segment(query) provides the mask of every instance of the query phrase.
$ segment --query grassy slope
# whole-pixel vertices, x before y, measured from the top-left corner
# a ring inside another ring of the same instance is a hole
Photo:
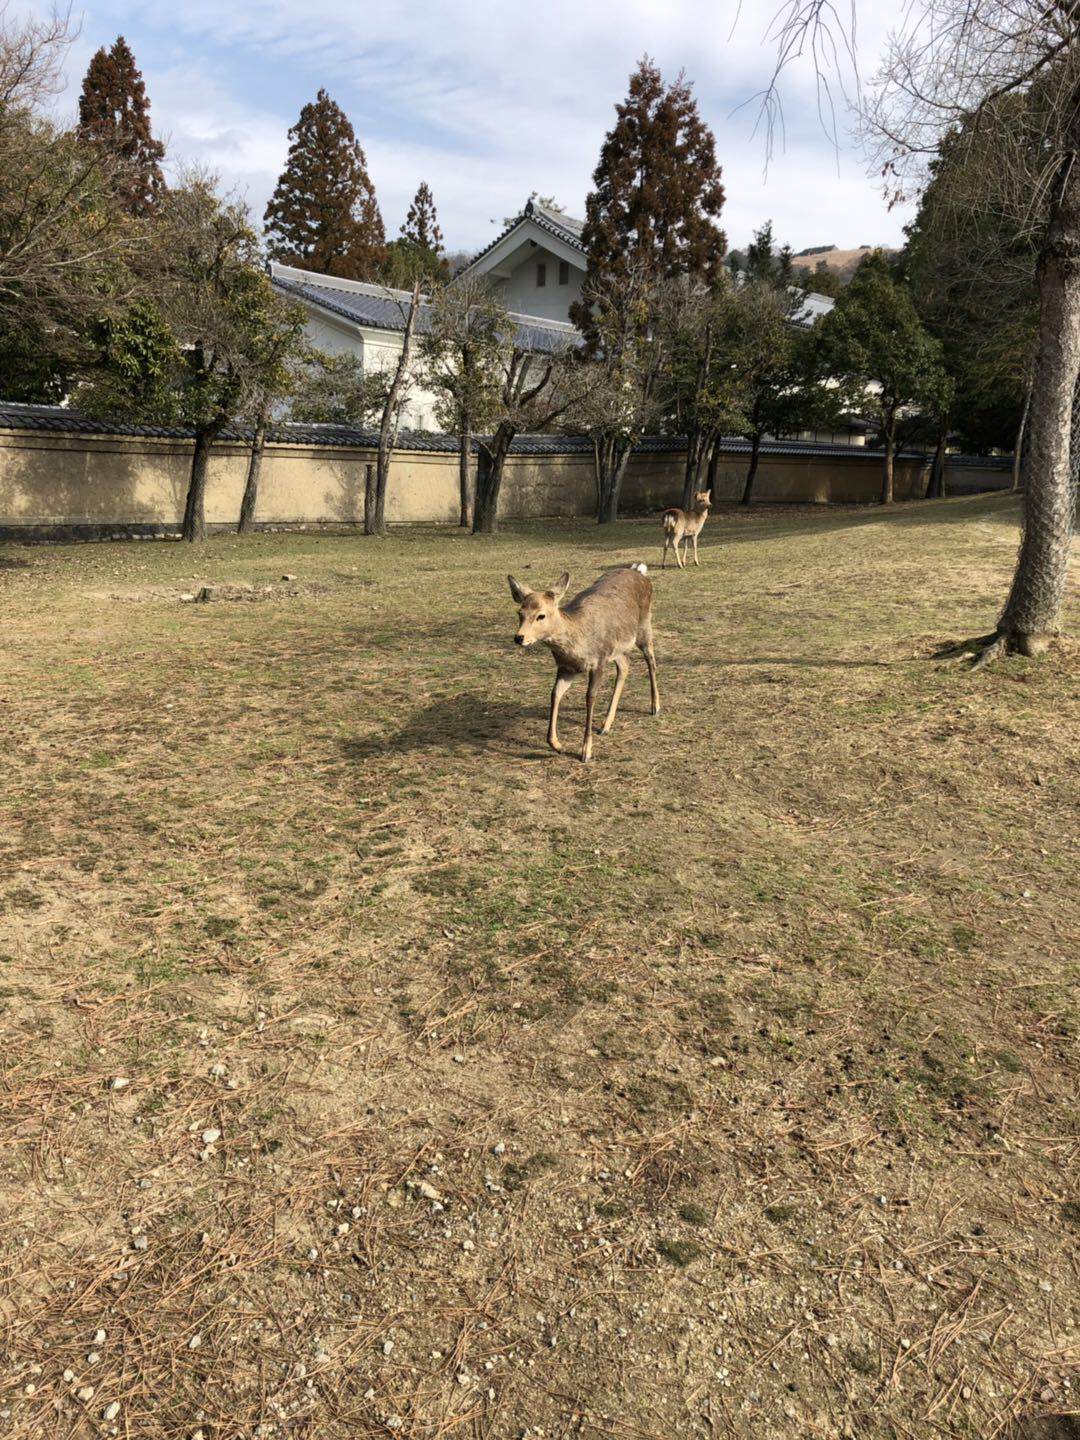
[[[1006,497],[879,511],[721,515],[707,526],[699,572],[654,572],[663,715],[651,719],[643,664],[634,664],[618,723],[588,768],[542,747],[551,661],[514,651],[506,570],[541,584],[567,566],[582,585],[603,565],[660,554],[655,525],[517,527],[489,541],[418,529],[385,541],[277,536],[181,545],[0,549],[4,606],[0,816],[0,1431],[15,1437],[96,1435],[113,1400],[121,1436],[537,1436],[993,1436],[1021,1410],[1074,1410],[1080,1205],[1076,1181],[1076,649],[975,675],[923,659],[935,642],[988,628],[1015,555],[1015,515]],[[249,598],[180,605],[193,580],[273,586]],[[581,685],[563,705],[563,741],[579,739]]]

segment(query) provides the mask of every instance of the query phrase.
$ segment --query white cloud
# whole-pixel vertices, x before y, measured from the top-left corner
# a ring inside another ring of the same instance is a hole
[[[647,50],[669,75],[685,67],[716,137],[728,195],[723,221],[733,244],[770,216],[778,236],[794,244],[896,242],[904,216],[888,214],[853,147],[834,154],[815,115],[815,80],[806,64],[786,77],[788,145],[763,175],[765,150],[752,98],[770,76],[775,47],[765,38],[776,0],[722,7],[699,0],[670,0],[662,9],[652,0],[551,0],[542,8],[506,6],[505,0],[395,0],[343,11],[338,0],[259,0],[229,8],[215,0],[102,0],[85,10],[82,33],[68,71],[76,86],[92,49],[123,30],[144,70],[157,130],[167,136],[173,153],[209,165],[248,194],[259,215],[285,158],[287,130],[302,104],[323,84],[350,114],[366,152],[390,234],[395,232],[419,180],[432,184],[449,246],[481,246],[495,233],[488,221],[516,210],[532,189],[551,194],[580,214],[601,141],[638,57]],[[884,23],[867,6],[859,36],[861,66],[871,71],[884,39]]]

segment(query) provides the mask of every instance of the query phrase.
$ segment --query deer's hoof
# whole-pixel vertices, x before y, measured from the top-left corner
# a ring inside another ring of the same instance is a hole
[[[548,742],[549,747],[556,753],[562,753],[562,746],[558,741],[549,739]]]

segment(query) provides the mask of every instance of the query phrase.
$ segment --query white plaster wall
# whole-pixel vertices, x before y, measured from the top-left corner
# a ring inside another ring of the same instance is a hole
[[[509,310],[517,313],[568,322],[570,306],[580,298],[584,271],[569,263],[569,284],[558,285],[559,256],[537,244],[526,259],[515,268],[501,286],[502,299]],[[539,287],[536,283],[536,271],[538,263],[546,263],[546,285]]]
[[[329,354],[354,353],[359,357],[365,368],[392,369],[396,367],[402,346],[402,337],[390,332],[366,332],[346,322],[336,323],[334,319],[310,311],[304,332],[311,344]],[[415,379],[403,412],[402,425],[407,429],[434,430],[439,429],[435,414],[435,396],[420,383],[419,367],[414,363],[410,368]]]

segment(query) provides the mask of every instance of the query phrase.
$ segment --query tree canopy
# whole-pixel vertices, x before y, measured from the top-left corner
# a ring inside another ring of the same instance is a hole
[[[152,135],[145,84],[132,52],[123,36],[118,36],[111,49],[100,48],[91,59],[83,83],[79,103],[77,132],[82,141],[104,148],[115,161],[115,186],[124,204],[133,214],[146,214],[165,186],[161,166],[165,152],[164,145]]]
[[[595,278],[615,274],[631,265],[645,265],[657,278],[688,274],[711,282],[722,266],[727,240],[716,222],[725,200],[713,134],[701,118],[691,86],[681,72],[672,84],[666,84],[655,64],[645,56],[631,77],[627,99],[616,106],[616,123],[604,139],[588,199],[582,239],[586,251],[588,276]],[[593,333],[587,305],[581,301],[571,315],[588,338]]]
[[[272,258],[301,268],[358,280],[377,280],[386,258],[385,230],[363,151],[347,116],[322,88],[314,101],[304,106],[296,124],[289,131],[290,145],[286,164],[265,212],[264,223],[267,252]]]

